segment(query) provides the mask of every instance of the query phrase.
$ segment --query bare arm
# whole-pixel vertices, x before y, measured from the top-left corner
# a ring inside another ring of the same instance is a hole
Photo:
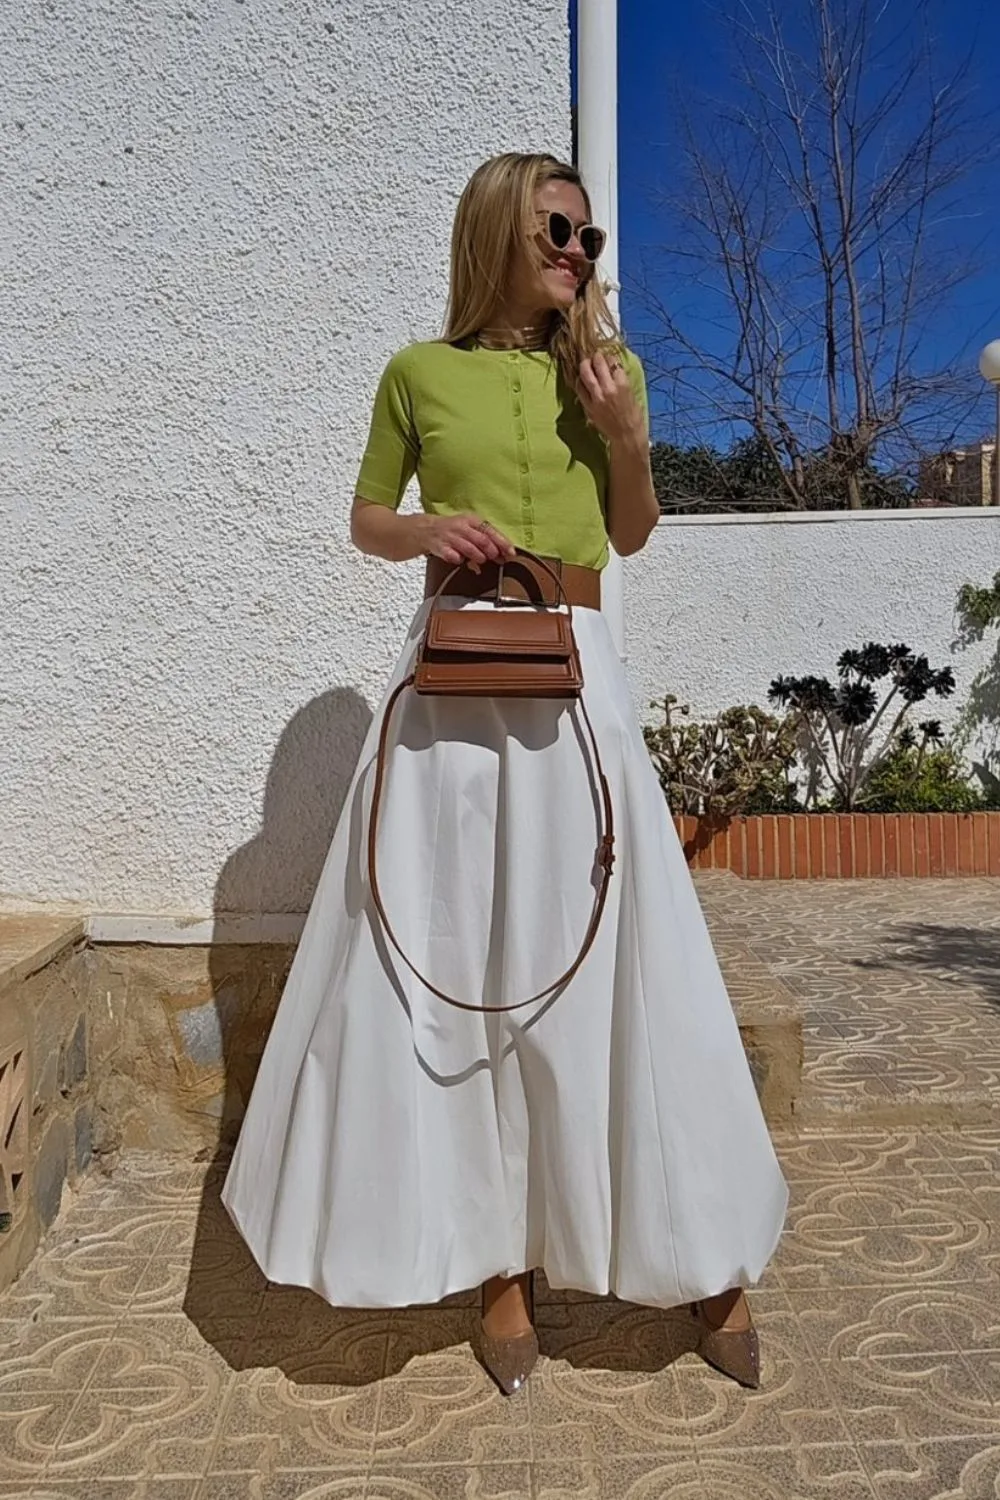
[[[435,556],[452,565],[467,562],[476,570],[487,561],[497,562],[514,556],[514,548],[499,532],[472,514],[446,517],[423,514],[400,514],[391,509],[355,496],[351,517],[351,540],[361,552],[395,562],[405,562],[421,556]]]
[[[644,547],[659,519],[659,505],[654,491],[650,462],[649,445],[644,426],[635,434],[611,441],[608,504],[608,528],[610,539],[617,553],[624,557],[638,552]]]
[[[607,500],[607,519],[609,538],[620,556],[633,555],[644,547],[659,518],[659,507],[652,480],[648,438],[644,416],[624,370],[618,365],[613,370],[604,357],[598,353],[593,360],[583,360],[580,371],[579,396],[588,419],[609,441],[609,490]]]

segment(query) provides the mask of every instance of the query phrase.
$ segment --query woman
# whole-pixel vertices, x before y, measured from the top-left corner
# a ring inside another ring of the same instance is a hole
[[[691,1303],[703,1357],[748,1387],[758,1385],[758,1347],[743,1289],[759,1278],[779,1238],[787,1197],[697,899],[632,711],[623,673],[597,603],[610,541],[625,556],[644,546],[658,515],[650,474],[643,372],[613,326],[594,268],[604,241],[576,171],[546,156],[504,155],[482,165],[465,188],[454,224],[449,312],[443,340],[409,346],[391,360],[381,380],[352,516],[352,539],[362,551],[397,563],[426,557],[429,593],[459,564],[447,604],[461,609],[518,547],[559,560],[577,606],[574,617],[589,709],[613,795],[618,860],[598,937],[578,973],[553,1000],[506,1014],[452,1010],[395,961],[373,901],[364,852],[380,713],[376,717],[316,892],[224,1188],[223,1200],[269,1279],[309,1286],[335,1305],[366,1307],[429,1303],[482,1284],[481,1359],[506,1394],[521,1387],[537,1358],[531,1276],[542,1268],[550,1284],[664,1308]],[[548,700],[407,696],[393,722],[378,845],[380,891],[405,948],[436,986],[486,1007],[532,995],[568,965],[581,943],[593,902],[594,790],[572,707]],[[418,613],[389,690],[409,672],[428,606]],[[400,499],[415,474],[423,512],[399,514]]]

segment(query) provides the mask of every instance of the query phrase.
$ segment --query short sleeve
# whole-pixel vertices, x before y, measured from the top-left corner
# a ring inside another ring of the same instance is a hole
[[[624,360],[624,366],[634,395],[642,411],[647,433],[649,429],[649,418],[648,397],[645,376],[643,366],[639,358],[630,351],[626,350]]]
[[[354,493],[362,499],[397,509],[408,484],[415,473],[419,456],[419,443],[413,415],[412,389],[408,376],[408,363],[405,349],[393,357],[383,373],[376,394],[368,440]]]

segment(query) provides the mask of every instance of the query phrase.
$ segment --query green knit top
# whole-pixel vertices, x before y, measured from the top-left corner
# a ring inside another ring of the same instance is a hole
[[[473,512],[491,523],[515,545],[574,564],[601,569],[609,558],[606,513],[609,467],[608,444],[587,421],[579,401],[548,353],[488,349],[472,341],[460,346],[426,341],[405,347],[388,362],[377,391],[369,437],[356,488],[359,498],[397,509],[410,479],[417,478],[423,510],[439,515]],[[645,381],[640,360],[627,351],[624,366],[648,423]]]

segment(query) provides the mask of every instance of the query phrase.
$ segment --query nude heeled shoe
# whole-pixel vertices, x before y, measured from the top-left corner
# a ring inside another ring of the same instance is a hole
[[[758,1335],[752,1324],[746,1330],[735,1331],[712,1327],[705,1317],[702,1303],[691,1303],[691,1313],[699,1323],[702,1332],[695,1351],[708,1364],[746,1388],[756,1391],[760,1386],[760,1349]]]
[[[481,1363],[496,1383],[502,1394],[508,1397],[522,1389],[535,1366],[539,1355],[539,1345],[535,1328],[514,1336],[497,1338],[487,1334],[482,1320],[485,1315],[485,1292],[484,1288],[479,1333]],[[529,1315],[534,1325],[534,1277],[532,1272],[527,1284],[527,1298]]]

